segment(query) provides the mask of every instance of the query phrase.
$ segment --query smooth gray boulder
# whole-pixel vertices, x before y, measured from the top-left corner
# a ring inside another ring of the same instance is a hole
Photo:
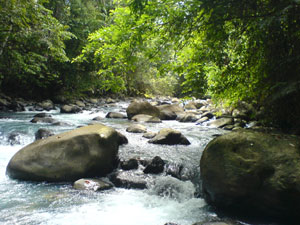
[[[184,111],[182,107],[181,107],[177,104],[174,104],[170,105],[161,105],[156,107],[160,110],[160,116],[159,116],[161,120],[175,120],[180,113],[181,115]]]
[[[140,114],[144,114],[153,116],[158,117],[159,117],[160,113],[159,109],[156,107],[150,104],[149,102],[145,101],[133,101],[128,107],[126,110],[128,118],[129,119],[130,119],[134,116]]]
[[[176,145],[189,145],[190,143],[187,138],[178,131],[170,128],[162,128],[155,137],[148,141],[149,143],[156,144]]]
[[[14,155],[7,166],[6,172],[8,176],[15,179],[37,181],[48,181],[52,182],[65,181],[74,181],[83,177],[92,177],[105,175],[113,170],[116,166],[118,148],[122,141],[119,133],[115,129],[99,124],[82,127],[68,132],[67,132],[36,141],[29,145],[23,148]]]
[[[63,105],[61,108],[61,113],[77,113],[81,111],[80,107],[76,105]]]

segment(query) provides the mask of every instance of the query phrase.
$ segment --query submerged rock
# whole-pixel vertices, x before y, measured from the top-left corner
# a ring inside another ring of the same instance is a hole
[[[110,174],[109,178],[113,184],[117,187],[127,188],[128,189],[146,189],[147,187],[147,182],[150,178],[151,179],[148,175],[134,171],[131,170],[127,171],[119,171],[112,174]]]
[[[285,136],[277,134],[269,134],[251,131],[236,131],[216,138],[208,144],[203,153],[200,164],[203,193],[207,202],[220,209],[242,214],[249,215],[267,216],[289,220],[299,221],[300,217],[300,144],[299,137],[295,136]]]
[[[34,123],[54,123],[58,121],[51,117],[35,117],[29,122]]]
[[[7,138],[8,139],[8,143],[11,145],[17,145],[21,144],[21,140],[20,133],[16,132],[13,132],[9,134]]]
[[[149,139],[149,143],[157,144],[176,145],[189,145],[190,143],[187,138],[178,131],[173,129],[168,128],[164,128],[159,131],[159,132],[155,137],[150,140]]]
[[[51,130],[44,128],[40,128],[35,134],[35,140],[43,139],[54,135],[54,134]]]
[[[134,116],[140,114],[144,114],[153,116],[158,117],[159,117],[160,113],[159,109],[156,107],[150,104],[149,102],[145,101],[133,101],[128,107],[126,110],[128,118],[129,119],[130,119]]]
[[[138,160],[136,159],[130,159],[126,161],[122,161],[120,164],[121,169],[126,170],[128,170],[137,169],[139,165],[138,162]]]
[[[22,180],[41,181],[73,181],[83,177],[89,177],[105,175],[113,170],[116,166],[116,161],[120,139],[119,133],[114,129],[100,124],[83,127],[67,132],[36,141],[20,150],[13,156],[8,165],[6,171],[9,177]]]

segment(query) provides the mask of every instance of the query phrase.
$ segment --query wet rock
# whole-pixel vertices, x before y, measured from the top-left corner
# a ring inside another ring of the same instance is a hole
[[[115,112],[110,112],[104,117],[108,118],[121,119],[126,119],[127,117],[127,116],[121,113]]]
[[[88,102],[92,104],[98,104],[99,100],[95,98],[90,98],[86,100],[88,101]]]
[[[207,117],[203,117],[201,118],[195,122],[197,123],[195,124],[201,124],[209,120],[209,118]]]
[[[179,202],[185,201],[194,197],[195,189],[195,188],[191,181],[181,181],[175,178],[168,176],[161,176],[154,180],[153,184],[150,185],[151,191],[155,193],[157,195],[174,199]]]
[[[75,105],[63,105],[61,108],[61,113],[76,113],[81,112],[81,110],[79,106]]]
[[[100,121],[104,119],[100,116],[98,116],[92,119],[94,121]]]
[[[77,100],[75,103],[77,106],[82,108],[86,107],[86,105],[83,101]]]
[[[169,163],[165,165],[167,166],[166,167],[165,171],[167,175],[171,175],[171,176],[176,178],[181,179],[181,171],[183,167],[184,166],[173,163]]]
[[[149,139],[150,139],[154,138],[157,134],[158,133],[148,132],[144,134],[143,137]]]
[[[128,170],[137,169],[139,165],[138,162],[138,160],[136,159],[129,159],[128,161],[124,161],[120,163],[120,165],[121,169],[126,170]]]
[[[0,108],[3,112],[4,111],[8,110],[10,105],[11,105],[11,102],[9,101],[5,98],[2,98],[1,96],[0,101]]]
[[[180,225],[175,223],[170,222],[163,224],[166,225]]]
[[[44,110],[48,111],[54,109],[55,109],[54,104],[51,100],[46,100],[44,101],[40,103],[39,102],[37,106],[42,108]]]
[[[107,104],[113,104],[117,102],[117,101],[111,98],[107,98],[105,102]]]
[[[53,118],[49,117],[37,117],[33,118],[30,122],[33,123],[54,123],[58,121]]]
[[[176,104],[172,104],[174,105],[164,105],[158,106],[159,111],[160,109],[160,114],[159,118],[162,120],[175,120],[179,114],[184,112],[183,108]]]
[[[210,119],[212,119],[214,116],[214,114],[210,112],[206,112],[202,114],[201,117],[201,118],[206,117]]]
[[[163,172],[164,171],[164,167],[165,163],[159,156],[155,156],[157,157],[154,157],[151,161],[149,165],[147,165],[143,171],[144,173],[149,174],[149,173],[154,174],[158,174]]]
[[[25,106],[24,108],[25,104],[23,102],[17,101],[12,101],[10,105],[9,106],[9,110],[11,110],[17,112],[25,111]]]
[[[104,181],[100,179],[80,179],[76,181],[75,181],[73,185],[73,188],[79,190],[84,190],[99,191],[111,189],[113,186],[112,184]]]
[[[73,125],[66,122],[65,122],[58,121],[51,124],[54,126],[71,126]]]
[[[222,210],[230,211],[236,214],[240,213],[245,215],[271,217],[283,219],[287,221],[299,221],[300,217],[299,213],[300,207],[300,156],[299,152],[300,148],[300,144],[299,137],[279,134],[270,134],[259,132],[243,130],[244,131],[232,132],[216,138],[208,144],[203,153],[200,164],[202,185],[204,197],[208,203]]]
[[[192,102],[189,102],[183,107],[188,110],[193,110],[197,109],[197,108],[194,102],[190,101]]]
[[[13,132],[9,134],[7,138],[9,144],[12,145],[17,145],[21,144],[20,135],[20,134],[16,132]]]
[[[150,178],[151,179],[148,175],[140,173],[137,171],[130,170],[128,171],[119,171],[114,173],[109,176],[109,178],[113,184],[117,187],[120,187],[130,189],[146,189],[147,187],[147,182]]]
[[[119,137],[118,140],[119,145],[128,144],[128,140],[126,136],[119,132],[117,132]]]
[[[155,137],[150,140],[149,139],[149,143],[157,144],[176,145],[189,145],[190,143],[187,138],[178,131],[173,129],[168,128],[164,128],[159,131],[159,132]]]
[[[134,124],[132,125],[126,129],[127,132],[132,133],[145,133],[147,132],[147,128],[144,126],[140,124]]]
[[[225,130],[232,130],[234,127],[234,125],[227,125],[222,128]]]
[[[186,113],[184,116],[179,119],[179,122],[196,122],[199,118],[200,117],[196,115],[193,113]]]
[[[22,180],[41,181],[51,181],[55,182],[62,181],[73,181],[83,177],[88,177],[103,176],[109,173],[117,166],[116,162],[120,138],[118,132],[114,129],[100,124],[83,127],[67,132],[36,141],[31,144],[24,147],[13,156],[8,165],[6,171],[9,177]]]
[[[130,119],[134,116],[140,114],[144,114],[153,116],[158,117],[159,117],[160,113],[159,109],[156,107],[151,105],[149,102],[145,101],[133,101],[128,107],[126,110],[128,118],[129,119]]]
[[[134,116],[130,119],[136,122],[154,123],[161,123],[161,120],[157,117],[152,116],[144,114],[139,114]]]
[[[34,118],[47,118],[52,117],[50,114],[46,113],[39,113],[35,115],[34,114]]]
[[[43,139],[54,135],[54,134],[51,130],[44,128],[40,128],[35,134],[35,140]]]
[[[226,126],[227,125],[232,125],[233,123],[233,118],[229,118],[223,117],[225,118],[220,118],[215,120],[208,123],[208,126],[212,127],[221,128]]]

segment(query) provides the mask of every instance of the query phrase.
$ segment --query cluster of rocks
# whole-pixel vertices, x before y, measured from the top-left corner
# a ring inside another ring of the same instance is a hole
[[[125,161],[121,161],[119,165],[119,169],[110,174],[109,177],[110,180],[116,187],[140,189],[145,189],[149,187],[156,179],[158,174],[161,176],[170,176],[179,180],[182,181],[192,180],[194,175],[190,170],[182,165],[177,164],[169,162],[165,160],[158,156],[157,156],[150,160],[146,160],[133,158]]]
[[[53,100],[47,99],[49,100],[44,100],[40,102],[28,100],[25,100],[21,98],[15,98],[15,99],[0,93],[0,111],[13,111],[15,112],[28,110],[29,111],[47,111],[59,109],[63,113],[77,113],[83,110],[91,110],[91,109],[99,106],[104,107],[113,106],[118,100],[110,98],[83,98],[76,100],[66,100],[63,96],[57,97]]]

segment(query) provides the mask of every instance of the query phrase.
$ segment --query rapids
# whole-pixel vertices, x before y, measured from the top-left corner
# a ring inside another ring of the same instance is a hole
[[[167,161],[187,167],[191,180],[181,181],[170,176],[158,176],[155,183],[151,184],[146,190],[139,190],[116,188],[101,192],[90,192],[74,190],[70,183],[40,183],[19,181],[10,179],[5,173],[6,167],[11,157],[21,148],[34,141],[34,134],[40,128],[48,128],[57,134],[90,123],[94,117],[99,116],[104,117],[109,111],[125,112],[129,102],[119,102],[116,106],[99,108],[77,114],[60,114],[58,110],[49,111],[53,118],[69,124],[62,126],[29,123],[33,116],[40,112],[0,113],[0,120],[0,224],[81,224],[120,225],[162,225],[168,222],[184,225],[191,225],[196,222],[211,220],[217,217],[215,213],[211,212],[203,199],[195,194],[199,191],[199,162],[203,149],[214,136],[225,132],[219,129],[210,128],[189,123],[180,123],[176,121],[164,121],[158,124],[146,124],[148,131],[157,132],[162,128],[169,127],[181,131],[192,144],[188,146],[170,146],[149,144],[142,134],[132,134],[125,131],[131,122],[125,119],[104,119],[100,122],[114,128],[126,136],[130,143],[119,147],[119,156],[122,161],[131,158],[151,159],[156,155]]]

